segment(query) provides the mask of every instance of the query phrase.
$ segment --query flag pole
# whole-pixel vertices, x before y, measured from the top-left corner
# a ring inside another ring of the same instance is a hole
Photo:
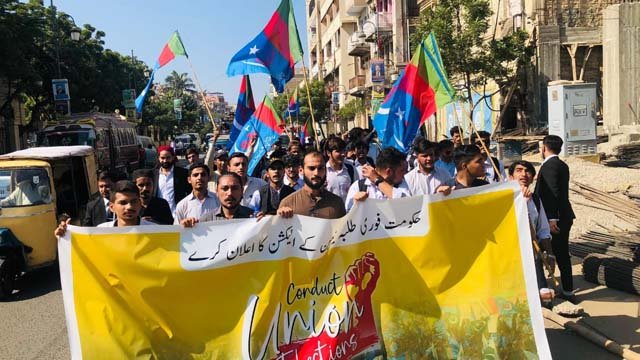
[[[207,112],[213,127],[213,130],[217,130],[217,127],[215,123],[214,118],[209,107],[203,90],[198,79],[196,72],[189,58],[190,57],[186,57],[188,63],[190,67],[193,74],[196,85],[197,86],[201,96]]]
[[[500,181],[504,180],[502,175],[499,170],[498,166],[495,163],[488,148],[485,143],[480,136],[476,127],[470,115],[470,111],[465,107],[461,105],[461,106],[465,112],[465,116],[469,122],[471,126],[472,132],[475,133],[477,138],[480,142],[481,146],[487,155],[487,157],[489,160]],[[470,107],[473,104],[469,103]]]
[[[312,129],[314,136],[316,144],[316,149],[320,150],[319,149],[320,144],[319,143],[317,134],[316,127],[315,117],[311,101],[311,98],[309,84],[309,79],[307,75],[306,66],[304,60],[304,56],[302,59],[303,68],[302,66],[304,76],[308,102],[310,114],[312,122]]]

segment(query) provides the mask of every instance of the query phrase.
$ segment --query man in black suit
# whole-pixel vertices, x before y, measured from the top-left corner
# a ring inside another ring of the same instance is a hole
[[[535,192],[541,200],[548,219],[550,230],[552,234],[552,248],[557,260],[563,288],[560,296],[575,302],[575,297],[572,293],[573,289],[572,270],[568,244],[570,231],[575,215],[569,201],[569,168],[566,163],[559,159],[558,155],[563,145],[563,140],[555,135],[544,136],[541,152],[544,160],[539,172],[538,179],[536,183]]]
[[[162,225],[172,225],[174,220],[169,205],[166,200],[154,196],[154,186],[153,182],[154,174],[152,169],[139,169],[133,172],[132,177],[133,181],[139,190],[141,203],[142,206],[140,214],[140,218]]]
[[[189,194],[192,190],[187,180],[188,172],[185,168],[174,166],[177,159],[174,150],[169,146],[162,146],[158,148],[158,160],[159,166],[154,171],[154,182],[155,196],[165,199],[169,205],[173,215],[175,213],[177,203]]]
[[[109,203],[110,191],[114,182],[111,174],[103,170],[98,176],[98,181],[99,197],[87,203],[84,219],[82,219],[82,226],[93,227],[105,222],[114,220],[113,214],[109,209]]]

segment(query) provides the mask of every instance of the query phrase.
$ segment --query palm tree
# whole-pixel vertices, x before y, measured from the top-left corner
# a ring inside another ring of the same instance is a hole
[[[171,92],[173,93],[174,97],[178,98],[182,96],[184,92],[193,93],[195,92],[195,87],[193,81],[189,78],[187,73],[178,73],[174,70],[165,80]]]

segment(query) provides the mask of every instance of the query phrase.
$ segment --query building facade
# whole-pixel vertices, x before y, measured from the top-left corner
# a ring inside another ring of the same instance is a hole
[[[333,114],[331,119],[326,119],[329,132],[343,132],[355,126],[369,128],[369,120],[375,110],[376,99],[380,101],[410,59],[410,28],[419,14],[420,6],[427,6],[427,1],[406,0],[307,0],[307,16],[308,52],[310,56],[310,76],[325,81],[328,95],[332,97],[334,114],[338,108],[357,98],[363,98],[365,111],[352,120],[341,121]]]

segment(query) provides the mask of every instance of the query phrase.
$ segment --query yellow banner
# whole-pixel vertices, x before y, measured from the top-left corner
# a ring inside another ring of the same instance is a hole
[[[388,201],[366,200],[341,219],[329,220],[297,216],[291,219],[273,217],[198,224],[193,230],[172,226],[144,226],[121,229],[71,227],[66,237],[58,241],[64,300],[72,357],[76,359],[176,358],[219,359],[337,359],[386,357],[390,359],[457,358],[530,359],[550,357],[543,326],[535,278],[526,206],[514,182],[481,188],[457,191],[448,197],[414,197]]]

